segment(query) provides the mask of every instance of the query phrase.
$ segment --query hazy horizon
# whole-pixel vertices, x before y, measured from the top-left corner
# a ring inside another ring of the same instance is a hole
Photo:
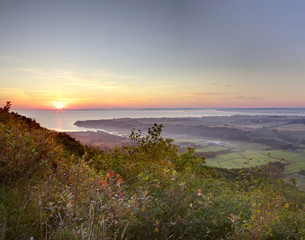
[[[13,112],[14,111],[21,110],[43,110],[50,111],[48,110],[55,111],[68,111],[75,110],[79,111],[81,110],[85,111],[96,110],[202,110],[206,109],[225,110],[260,110],[277,109],[279,110],[284,109],[282,110],[289,109],[296,109],[294,110],[301,109],[305,109],[305,107],[249,107],[251,108],[246,107],[242,108],[238,107],[215,107],[199,108],[201,107],[195,108],[190,107],[188,108],[182,108],[178,107],[174,108],[162,108],[164,107],[148,108],[145,107],[141,108],[127,108],[129,107],[123,108],[63,108],[59,109],[49,108],[16,108],[12,107]]]
[[[88,109],[191,108],[300,108],[305,107],[304,91],[305,87],[305,33],[302,29],[305,25],[305,2],[277,0],[266,1],[262,0],[252,1],[235,0],[231,1],[199,0],[116,0],[87,1],[75,0],[60,1],[12,0],[2,0],[0,5],[0,101],[4,105],[6,100],[11,100],[15,109]]]
[[[85,130],[74,125],[75,122],[80,121],[106,119],[124,119],[126,118],[131,119],[154,118],[161,120],[168,118],[178,119],[185,118],[193,118],[212,117],[237,116],[298,116],[305,117],[305,108],[267,108],[251,108],[253,109],[245,108],[242,109],[238,108],[233,109],[231,108],[223,108],[217,109],[213,108],[189,109],[166,109],[161,109],[63,109],[59,110],[51,109],[46,109],[12,110],[22,115],[34,119],[44,127],[58,131],[83,131]]]

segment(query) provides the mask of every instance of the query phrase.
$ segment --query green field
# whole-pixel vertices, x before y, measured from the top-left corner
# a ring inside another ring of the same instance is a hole
[[[273,162],[283,160],[289,164],[285,166],[284,174],[290,174],[295,173],[305,168],[305,155],[303,154],[278,150],[265,151],[248,150],[237,153],[233,153],[223,154],[218,155],[216,158],[205,159],[207,164],[213,166],[227,168],[240,168],[250,166],[248,167],[258,166],[263,164],[267,164],[269,162]],[[270,156],[267,155],[270,154]]]
[[[216,152],[226,150],[231,150],[231,148],[223,146],[207,146],[205,147],[196,149],[197,152]]]
[[[219,155],[215,158],[206,159],[206,160],[207,165],[216,166],[214,167],[230,168],[228,169],[234,168],[253,167],[268,163],[270,161],[278,161],[278,160],[270,158],[268,158],[267,153],[268,152],[263,151],[249,150],[245,150],[247,151],[233,153],[223,154]]]
[[[305,170],[305,154],[304,152],[300,153],[289,152],[277,150],[270,151],[270,153],[272,158],[282,159],[282,158],[289,162],[289,166],[288,164],[285,168],[284,174],[290,174],[298,172],[301,170]]]
[[[297,181],[299,186],[305,186],[305,177],[298,174],[298,172],[305,169],[305,150],[301,150],[297,152],[288,151],[280,150],[269,150],[267,146],[262,144],[254,143],[243,142],[233,141],[223,141],[224,146],[220,146],[215,144],[207,144],[203,142],[208,139],[201,139],[192,138],[188,139],[182,139],[176,140],[176,144],[183,143],[181,144],[187,143],[199,145],[201,147],[197,147],[196,152],[208,156],[212,151],[218,155],[215,157],[207,157],[206,160],[207,165],[217,167],[225,168],[230,169],[235,168],[254,167],[267,164],[269,162],[273,162],[282,161],[286,164],[283,172],[287,177],[289,176],[295,178]],[[223,153],[223,151],[228,150],[228,153]]]
[[[205,140],[201,139],[175,139],[175,142],[179,144],[180,143],[196,143],[194,144],[200,143]]]

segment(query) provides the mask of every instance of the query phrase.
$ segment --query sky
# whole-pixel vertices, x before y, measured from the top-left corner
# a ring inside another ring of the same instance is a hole
[[[252,1],[236,0],[53,0],[0,0],[0,103],[4,106],[6,101],[11,101],[15,109],[90,108],[173,108],[254,107],[305,107],[305,1],[293,0],[258,0]]]

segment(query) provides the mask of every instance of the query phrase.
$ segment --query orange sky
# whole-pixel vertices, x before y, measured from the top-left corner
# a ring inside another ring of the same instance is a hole
[[[141,0],[117,1],[38,1],[31,0],[19,2],[4,0],[0,5],[0,102],[11,101],[14,109],[31,108],[171,108],[238,107],[305,107],[305,34],[302,30],[305,24],[304,9],[305,3],[276,0],[264,1],[246,1],[234,0],[220,4],[215,1],[201,1],[189,0],[183,4],[173,0],[139,1]]]

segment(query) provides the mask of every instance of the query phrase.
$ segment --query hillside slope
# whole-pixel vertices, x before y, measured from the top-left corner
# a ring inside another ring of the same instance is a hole
[[[193,147],[179,155],[177,148],[170,139],[161,138],[162,126],[155,124],[150,128],[146,137],[142,137],[139,132],[132,131],[130,138],[132,145],[105,153],[99,150],[83,146],[68,135],[42,128],[34,121],[14,113],[10,113],[10,104],[0,110],[0,239],[76,239],[257,239],[302,239],[305,235],[304,194],[297,191],[295,185],[288,185],[270,175],[267,166],[258,169],[259,173],[254,173],[254,169],[232,170],[217,169],[206,166],[204,158],[196,158]]]

